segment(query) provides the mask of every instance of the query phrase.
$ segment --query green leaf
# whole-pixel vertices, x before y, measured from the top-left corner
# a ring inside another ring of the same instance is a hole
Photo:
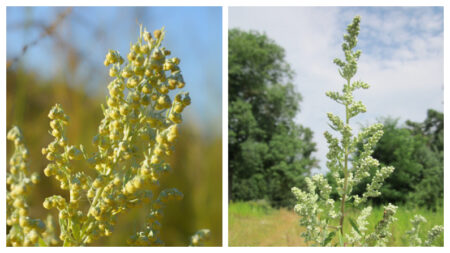
[[[47,247],[48,246],[45,242],[41,237],[39,237],[38,244],[40,247]]]
[[[342,235],[343,234],[339,232],[338,234],[339,236],[339,244],[342,248],[344,245],[344,241]]]
[[[85,160],[86,160],[90,159],[88,158],[85,150],[83,145],[81,143],[80,145],[80,149],[82,153]]]
[[[72,245],[70,243],[69,240],[66,239],[63,244],[63,247],[68,247]]]
[[[349,217],[349,221],[354,230],[361,236],[362,236],[362,235],[353,219]]]
[[[107,117],[106,110],[103,104],[99,105],[101,106],[102,111],[105,117],[106,115]]]
[[[326,239],[323,241],[322,246],[325,246],[332,240],[336,233],[334,230],[333,232],[329,233]]]
[[[81,236],[80,235],[80,224],[77,222],[73,222],[72,225],[72,233],[77,241],[78,240],[79,240]]]

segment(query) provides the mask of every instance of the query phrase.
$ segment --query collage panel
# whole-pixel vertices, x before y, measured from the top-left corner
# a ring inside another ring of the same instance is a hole
[[[220,7],[20,7],[8,6],[6,10],[6,66],[6,163],[6,246],[222,246],[222,11]]]
[[[444,196],[443,37],[443,7],[263,7],[229,7],[228,53],[229,109],[228,242],[230,246],[444,246]]]

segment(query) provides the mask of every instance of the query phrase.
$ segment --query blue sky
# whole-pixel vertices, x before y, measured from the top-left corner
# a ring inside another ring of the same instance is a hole
[[[138,22],[151,31],[165,26],[166,34],[163,45],[172,51],[172,55],[181,58],[180,66],[187,84],[185,90],[190,92],[193,103],[186,111],[186,119],[196,120],[199,126],[208,131],[213,125],[215,134],[221,133],[222,91],[222,12],[221,7],[75,7],[67,17],[57,28],[58,40],[55,36],[41,40],[34,46],[30,48],[24,56],[20,58],[20,64],[37,72],[46,78],[51,78],[65,76],[69,83],[77,84],[83,83],[89,91],[99,95],[106,95],[106,86],[110,79],[107,75],[108,69],[103,66],[104,57],[109,49],[119,50],[124,57],[128,53],[130,42],[136,42],[139,32]],[[42,25],[50,25],[65,8],[43,7],[26,8],[18,7],[7,7],[7,59],[18,56],[23,46],[39,37],[42,30]],[[79,65],[74,75],[67,74],[67,47],[61,47],[61,43],[68,43],[79,58]],[[24,28],[28,23],[28,29]]]
[[[327,90],[340,90],[343,83],[332,60],[337,57],[344,58],[341,49],[342,37],[346,27],[357,14],[362,17],[358,48],[362,50],[358,72],[354,80],[363,80],[371,85],[371,89],[355,93],[355,97],[366,105],[368,112],[353,119],[353,127],[356,131],[360,126],[375,123],[376,119],[388,116],[399,118],[402,124],[405,120],[421,121],[425,119],[427,110],[432,108],[443,112],[443,8],[436,7],[256,7],[235,7],[229,9],[229,27],[264,32],[286,50],[286,59],[297,74],[294,79],[295,88],[303,95],[303,100],[300,104],[301,110],[295,121],[309,127],[314,131],[314,140],[317,144],[318,151],[314,154],[320,160],[321,172],[325,171],[327,145],[322,133],[328,129],[326,113],[332,112],[343,117],[343,109],[324,95]]]

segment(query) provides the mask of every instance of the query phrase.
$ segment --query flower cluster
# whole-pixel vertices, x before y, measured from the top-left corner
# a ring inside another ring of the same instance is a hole
[[[375,231],[370,234],[362,239],[364,240],[359,243],[364,246],[370,245],[381,246],[386,246],[386,244],[392,235],[389,228],[392,223],[398,219],[394,217],[397,207],[391,204],[389,204],[384,207],[383,219],[379,221],[375,228]]]
[[[422,239],[419,237],[420,227],[422,223],[426,223],[427,221],[423,216],[419,215],[416,215],[410,220],[412,225],[412,229],[406,232],[406,236],[408,237],[408,240],[412,246],[420,246],[422,243]]]
[[[60,181],[61,188],[70,191],[70,200],[66,201],[62,196],[53,196],[46,199],[43,207],[59,209],[61,233],[60,239],[68,245],[86,245],[101,236],[110,236],[118,215],[133,207],[146,203],[151,206],[150,213],[154,215],[149,221],[144,239],[140,236],[139,245],[163,244],[158,237],[164,203],[170,199],[180,199],[183,195],[176,189],[159,190],[159,179],[171,170],[165,159],[173,153],[174,143],[178,135],[178,124],[182,122],[181,113],[191,102],[187,92],[178,93],[172,100],[169,95],[169,91],[185,87],[179,66],[180,61],[177,57],[169,58],[170,51],[160,46],[164,36],[164,30],[156,30],[153,35],[141,28],[141,33],[137,43],[131,45],[127,64],[117,51],[110,50],[106,56],[104,64],[110,66],[109,75],[115,79],[108,84],[109,95],[107,99],[107,106],[103,108],[104,116],[98,129],[99,133],[95,136],[93,141],[97,151],[93,156],[89,157],[85,154],[83,146],[76,147],[68,144],[64,131],[69,119],[58,104],[49,113],[51,133],[55,138],[43,151],[50,163],[45,170],[46,176],[53,176]],[[72,162],[77,160],[87,160],[89,167],[95,171],[96,177],[91,177],[76,168]],[[83,196],[91,203],[86,214],[80,206],[80,200]]]
[[[142,246],[148,246],[155,245],[160,246],[165,245],[163,241],[157,237],[161,228],[161,220],[163,216],[163,207],[162,203],[165,203],[171,200],[180,200],[183,198],[183,194],[175,188],[170,188],[162,191],[160,193],[156,203],[160,203],[157,205],[153,205],[151,210],[146,219],[146,226],[144,231],[137,232],[136,234],[130,237],[127,241],[129,245]]]
[[[206,229],[202,229],[198,231],[191,237],[190,246],[202,246],[206,240],[208,240],[210,236],[210,230]]]
[[[368,89],[369,85],[361,81],[351,81],[357,71],[357,62],[361,54],[361,50],[355,50],[359,29],[360,17],[356,16],[347,28],[342,46],[345,56],[345,60],[335,59],[334,63],[339,67],[339,73],[346,81],[341,92],[330,91],[325,94],[329,97],[345,107],[345,120],[331,113],[327,115],[332,129],[340,134],[340,139],[326,131],[324,135],[328,143],[329,148],[327,165],[336,184],[336,189],[340,201],[336,204],[334,200],[330,197],[331,187],[321,174],[306,179],[307,192],[294,187],[292,191],[299,202],[294,209],[301,217],[300,224],[307,229],[302,235],[306,242],[311,242],[316,245],[326,246],[331,243],[337,234],[339,241],[339,245],[371,245],[384,246],[391,236],[389,229],[390,225],[397,219],[394,217],[397,207],[391,204],[385,206],[383,219],[377,224],[374,232],[367,233],[367,219],[370,215],[372,210],[370,206],[362,209],[356,222],[349,218],[352,229],[350,234],[344,234],[344,220],[346,216],[346,204],[351,201],[356,209],[362,208],[362,204],[366,202],[369,197],[376,197],[381,194],[379,190],[385,180],[395,169],[390,166],[379,168],[380,164],[372,155],[375,146],[383,134],[383,124],[375,124],[366,128],[357,135],[353,135],[353,131],[349,120],[361,113],[367,112],[363,102],[354,100],[353,92],[358,89]],[[352,193],[353,188],[370,175],[371,169],[377,169],[370,183],[366,184],[366,189],[362,196]],[[430,231],[430,238],[434,240],[439,234],[439,227]],[[334,220],[338,220],[338,226],[331,225]],[[414,237],[418,234],[414,231],[410,233]],[[414,242],[419,242],[415,238]]]
[[[29,154],[24,144],[23,135],[16,125],[7,133],[7,139],[13,142],[15,147],[15,151],[10,159],[9,165],[9,169],[6,180],[7,186],[7,218],[6,222],[10,229],[6,238],[8,246],[33,246],[38,244],[39,239],[50,239],[50,243],[54,242],[50,237],[52,236],[51,231],[47,231],[44,223],[38,219],[33,219],[29,217],[28,195],[32,185],[39,183],[39,177],[37,173],[30,173],[28,163]]]
[[[102,236],[111,236],[118,216],[131,208],[144,205],[149,209],[145,230],[137,233],[127,241],[132,245],[164,245],[159,235],[165,204],[171,200],[182,200],[183,194],[175,188],[161,189],[159,183],[161,178],[172,170],[166,159],[173,153],[175,142],[178,136],[178,126],[182,121],[181,113],[191,102],[188,92],[180,92],[171,96],[170,91],[183,88],[185,84],[179,67],[180,59],[175,57],[170,58],[170,51],[161,46],[164,36],[164,29],[154,31],[152,35],[141,27],[138,41],[131,45],[126,62],[117,51],[109,50],[104,61],[105,66],[110,66],[109,74],[113,79],[108,86],[109,94],[106,105],[102,107],[104,116],[98,128],[98,133],[93,139],[96,152],[91,155],[87,154],[83,145],[71,145],[65,132],[70,119],[58,103],[48,113],[51,129],[50,133],[55,139],[42,149],[42,153],[49,162],[43,173],[48,177],[54,177],[59,183],[61,189],[69,191],[69,199],[59,195],[49,196],[42,205],[47,209],[56,208],[59,213],[60,238],[65,246],[87,245]],[[28,154],[23,146],[22,138],[18,129],[14,127],[7,136],[14,141],[17,149],[11,161],[11,173],[8,180],[11,190],[8,194],[8,225],[14,226],[9,240],[11,245],[36,244],[40,233],[44,233],[42,242],[46,245],[53,245],[56,239],[52,238],[54,232],[51,217],[46,222],[52,228],[44,232],[44,224],[27,218],[25,195],[30,183],[37,183],[36,174],[29,177],[26,173],[26,159]],[[200,243],[203,234],[197,236]]]

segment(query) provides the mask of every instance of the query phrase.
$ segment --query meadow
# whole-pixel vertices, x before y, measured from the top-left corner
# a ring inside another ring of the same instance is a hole
[[[300,235],[305,229],[297,224],[300,218],[294,211],[283,208],[278,209],[272,208],[265,201],[251,202],[229,202],[229,246],[308,246]],[[435,225],[443,224],[444,217],[442,208],[435,212],[422,208],[410,208],[406,206],[399,206],[395,217],[399,220],[391,226],[392,237],[387,246],[402,246],[407,245],[406,240],[403,236],[411,227],[410,219],[416,214],[420,214],[426,218],[428,222],[421,227],[421,238],[426,238],[426,232]],[[369,224],[367,228],[373,228],[383,215],[383,209],[380,205],[379,207],[374,207],[372,215],[368,219]],[[435,242],[436,245],[443,246],[443,234]],[[356,212],[349,211],[347,215],[356,221]],[[349,234],[351,228],[350,224],[346,224],[345,228]]]

